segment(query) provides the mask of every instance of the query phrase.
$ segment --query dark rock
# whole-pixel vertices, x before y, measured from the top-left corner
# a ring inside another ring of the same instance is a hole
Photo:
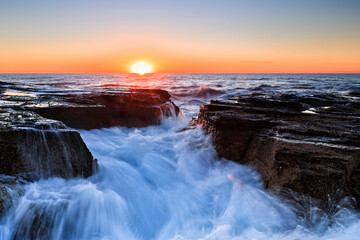
[[[349,91],[349,95],[357,97],[360,97],[360,89],[355,89],[351,91]]]
[[[13,175],[30,172],[34,179],[43,177],[45,178],[55,176],[69,178],[78,176],[87,177],[93,174],[94,161],[92,156],[77,131],[68,129],[67,126],[80,129],[90,129],[116,126],[143,127],[160,123],[162,117],[177,116],[180,109],[170,100],[170,96],[166,91],[154,89],[127,89],[105,92],[94,90],[92,92],[58,91],[51,94],[37,92],[32,89],[24,89],[19,86],[10,83],[0,82],[3,91],[0,95],[0,120],[1,124],[0,131],[0,174]]]
[[[63,97],[62,102],[66,103],[62,105],[42,107],[30,107],[29,109],[36,112],[44,117],[61,121],[70,127],[80,129],[92,129],[116,126],[137,127],[145,127],[151,125],[158,125],[163,117],[177,116],[179,112],[179,108],[170,100],[170,96],[166,91],[145,89],[140,91],[139,89],[125,92],[88,94],[74,95]]]
[[[11,83],[0,81],[0,89],[7,88],[5,87],[11,86],[15,86],[13,85],[15,84]]]
[[[65,178],[80,177],[89,177],[96,171],[97,163],[89,151],[78,132],[67,128],[67,126],[80,129],[90,129],[116,126],[143,127],[160,123],[162,117],[178,116],[179,108],[170,100],[170,96],[166,91],[147,89],[129,89],[113,92],[101,92],[97,90],[92,92],[57,91],[44,93],[39,93],[34,89],[26,88],[6,82],[0,82],[0,193],[0,214],[11,205],[16,198],[22,194],[25,179],[30,182],[40,178],[59,177]],[[13,179],[22,179],[22,181],[15,180]]]
[[[226,100],[212,101],[208,104],[201,106],[198,121],[207,133],[212,135],[212,139],[219,156],[244,164],[254,166],[262,176],[265,187],[278,192],[290,189],[302,194],[307,194],[317,199],[326,200],[335,194],[339,197],[339,189],[342,196],[352,196],[360,201],[360,109],[352,107],[358,102],[344,97],[333,95],[322,95],[301,97],[293,95],[282,95],[268,96],[250,95]]]
[[[80,129],[92,129],[116,126],[137,127],[143,127],[160,124],[162,117],[178,116],[179,109],[170,99],[170,95],[166,91],[155,89],[130,89],[118,90],[115,92],[99,92],[99,91],[83,93],[65,92],[55,92],[51,95],[26,92],[17,90],[11,90],[16,88],[12,86],[12,89],[8,89],[4,94],[0,95],[0,107],[13,108],[19,110],[33,111],[46,118],[57,120],[61,121],[69,127]]]
[[[0,216],[8,209],[13,205],[13,202],[23,195],[24,191],[24,184],[27,182],[21,177],[14,177],[2,175],[0,175]]]
[[[192,130],[197,128],[197,118],[195,117],[191,117],[190,121],[189,121],[188,125],[181,129],[176,132],[183,132],[188,130]]]
[[[66,178],[77,177],[88,177],[92,175],[97,164],[77,131],[70,130],[63,124],[57,121],[45,119],[36,114],[28,112],[9,110],[0,110],[0,120],[1,124],[0,131],[0,174],[11,175],[19,175],[29,173],[33,179],[53,177],[54,176]]]

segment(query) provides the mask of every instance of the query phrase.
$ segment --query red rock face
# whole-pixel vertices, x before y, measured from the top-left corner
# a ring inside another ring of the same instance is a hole
[[[212,139],[219,156],[244,164],[254,166],[261,175],[265,186],[278,192],[289,189],[320,199],[327,200],[328,196],[342,197],[351,195],[360,201],[360,113],[358,101],[332,95],[297,97],[293,95],[282,95],[278,96],[244,96],[223,101],[212,101],[208,104],[201,106],[198,121],[207,133],[212,135]]]

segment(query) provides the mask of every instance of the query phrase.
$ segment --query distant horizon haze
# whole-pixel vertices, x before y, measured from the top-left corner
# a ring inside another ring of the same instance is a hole
[[[267,74],[274,75],[278,74],[281,75],[327,75],[325,74],[333,75],[340,74],[338,75],[345,74],[350,74],[356,75],[360,74],[360,72],[313,72],[315,73],[307,72],[302,72],[304,73],[298,72],[254,72],[172,72],[174,73],[168,72],[158,72],[146,73],[142,75],[136,73],[126,72],[103,72],[105,73],[99,72],[0,72],[0,75],[8,75],[14,74],[14,75],[18,74],[19,75],[24,74],[22,75],[31,74],[38,75],[45,74],[43,75],[62,74],[64,75],[69,74],[75,74],[73,75],[80,74],[95,74],[93,75],[100,74],[98,75],[105,74],[120,74],[139,75],[139,77],[145,77],[148,75],[155,75],[159,74],[160,75],[165,74],[163,75],[170,74],[168,75],[177,74],[182,74],[186,75],[197,74],[201,75],[202,74],[210,74],[217,75],[221,74],[228,75],[234,74],[253,75],[251,74],[258,75],[265,75]]]

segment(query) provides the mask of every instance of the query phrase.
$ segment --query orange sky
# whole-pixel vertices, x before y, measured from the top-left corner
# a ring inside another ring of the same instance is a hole
[[[89,1],[87,6],[65,0],[69,4],[38,1],[38,7],[24,1],[20,4],[0,2],[0,73],[118,73],[130,71],[130,65],[136,61],[147,61],[153,65],[154,72],[169,73],[360,73],[360,4],[353,1],[344,1],[342,5],[335,1],[320,1],[315,5],[309,5],[312,1],[306,1],[302,4],[296,5],[280,0],[275,4],[269,4],[266,0],[255,3],[239,4],[239,1],[231,1],[226,5],[212,0],[193,3],[186,1],[182,4],[156,1],[151,4],[140,0],[135,3],[124,3],[120,6],[118,2],[101,3],[97,1]]]

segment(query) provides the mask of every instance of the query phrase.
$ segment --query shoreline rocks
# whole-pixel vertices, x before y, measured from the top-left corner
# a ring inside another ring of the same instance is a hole
[[[53,106],[51,105],[38,107],[36,106],[29,106],[28,109],[35,112],[44,117],[61,121],[67,126],[78,129],[94,129],[117,126],[136,127],[144,127],[152,125],[158,125],[163,117],[177,116],[180,110],[170,99],[171,96],[165,91],[161,90],[143,89],[133,89],[122,92],[110,93],[100,93],[82,94],[62,96],[57,96],[58,101],[64,104]]]
[[[35,90],[31,92],[8,83],[0,82],[0,108],[11,108],[17,110],[30,111],[35,112],[45,118],[61,121],[67,126],[72,128],[89,130],[116,126],[135,127],[143,127],[160,124],[163,117],[178,116],[180,109],[171,100],[171,95],[166,91],[158,89],[118,89],[113,91],[109,90],[73,91],[36,92]]]
[[[70,130],[63,124],[57,121],[45,119],[34,113],[22,111],[10,110],[0,110],[0,120],[1,124],[0,131],[0,174],[9,175],[17,175],[28,174],[33,180],[41,178],[58,177],[68,178],[77,177],[88,177],[92,175],[96,168],[96,162],[77,131]]]
[[[65,178],[78,177],[88,177],[92,175],[96,164],[78,132],[67,128],[68,127],[80,129],[92,129],[115,126],[142,127],[159,124],[163,117],[177,116],[180,110],[170,99],[170,94],[164,90],[152,89],[127,89],[103,92],[99,91],[89,92],[60,91],[51,93],[28,92],[11,83],[0,82],[0,120],[1,124],[0,131],[0,174],[11,175],[30,173],[34,179],[56,176]]]
[[[0,217],[7,210],[12,206],[14,201],[24,194],[24,186],[27,182],[26,180],[21,177],[17,176],[17,177],[12,176],[0,175]]]
[[[166,91],[154,89],[125,89],[121,91],[114,91],[102,92],[98,91],[90,92],[61,91],[55,92],[38,92],[34,89],[24,89],[12,83],[0,82],[0,216],[6,209],[10,207],[13,201],[22,194],[24,184],[43,178],[60,177],[67,179],[75,177],[89,177],[97,171],[97,161],[90,152],[78,132],[67,127],[87,130],[114,126],[141,127],[160,124],[162,117],[178,116],[180,110],[170,99],[170,95]]]
[[[249,95],[223,100],[212,101],[208,104],[201,106],[197,123],[202,125],[206,133],[211,135],[214,144],[219,156],[244,164],[252,166],[261,174],[265,187],[278,193],[289,189],[322,200],[326,200],[336,195],[338,197],[352,196],[360,201],[360,118],[359,99],[349,98],[328,94],[313,96],[298,96],[287,94],[270,96],[262,95]]]

